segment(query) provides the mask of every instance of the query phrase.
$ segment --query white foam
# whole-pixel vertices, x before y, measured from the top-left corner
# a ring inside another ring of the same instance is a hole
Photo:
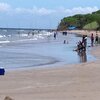
[[[0,43],[9,43],[11,41],[0,41]]]
[[[29,34],[20,34],[20,36],[25,37],[29,36],[27,35]]]
[[[1,35],[0,34],[0,38],[3,38],[5,36]]]
[[[14,42],[18,41],[22,42],[32,40],[39,40],[36,38],[32,38],[30,39],[25,39],[13,41]]]
[[[0,35],[0,38],[2,38],[6,37],[6,35]]]

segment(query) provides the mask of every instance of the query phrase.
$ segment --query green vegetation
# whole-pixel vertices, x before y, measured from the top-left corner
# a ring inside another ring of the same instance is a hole
[[[92,30],[90,29],[96,30],[99,26],[99,24],[95,21],[96,22],[92,22],[84,26],[83,29],[88,30]]]
[[[94,12],[90,14],[86,14],[82,15],[83,14],[78,14],[76,15],[63,18],[58,26],[58,30],[65,30],[69,28],[67,27],[74,26],[78,29],[82,29],[93,30],[100,30],[100,10],[95,12]]]

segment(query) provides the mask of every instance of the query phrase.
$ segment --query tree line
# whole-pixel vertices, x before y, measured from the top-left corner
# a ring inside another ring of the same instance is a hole
[[[72,26],[76,27],[78,29],[95,30],[100,30],[100,10],[99,10],[95,12],[93,12],[90,14],[77,14],[73,16],[65,17],[62,19],[61,20],[57,28],[59,30],[65,30]]]

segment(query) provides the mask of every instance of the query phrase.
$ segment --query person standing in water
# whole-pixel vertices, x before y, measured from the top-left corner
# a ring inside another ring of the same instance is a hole
[[[56,37],[57,33],[54,33],[54,39],[56,39]]]
[[[94,36],[92,32],[91,37],[91,46],[93,46],[94,42]]]
[[[99,37],[98,39],[98,34],[96,34],[95,41],[96,44],[98,44],[98,43]]]
[[[86,50],[87,44],[87,35],[83,35],[82,40],[83,45],[85,50]]]
[[[66,40],[65,39],[63,43],[66,44]]]

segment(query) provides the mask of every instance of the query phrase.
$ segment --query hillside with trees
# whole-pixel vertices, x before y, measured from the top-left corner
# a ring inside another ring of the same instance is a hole
[[[100,10],[97,11],[90,14],[78,14],[76,15],[63,18],[58,26],[58,30],[65,30],[69,29],[69,27],[73,26],[77,28],[77,29],[81,29],[94,30],[100,30]]]

